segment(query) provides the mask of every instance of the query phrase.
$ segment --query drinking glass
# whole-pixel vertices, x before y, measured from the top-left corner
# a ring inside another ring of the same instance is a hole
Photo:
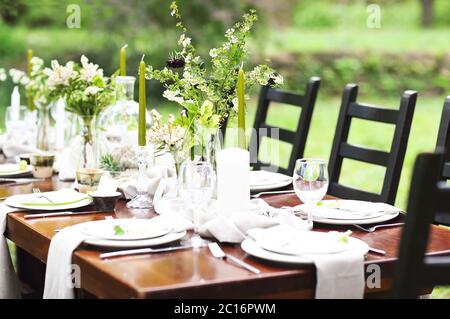
[[[213,195],[215,178],[211,163],[200,161],[186,161],[181,165],[179,179],[179,188],[181,197],[192,207],[194,228],[194,234],[188,242],[192,247],[197,248],[202,244],[202,240],[198,233],[200,218],[200,214],[202,207],[208,204]]]
[[[327,191],[328,185],[328,174],[326,164],[322,159],[309,159],[297,159],[293,175],[293,186],[297,196],[307,207],[307,219],[310,230],[313,226],[313,217],[316,206],[319,201],[323,199]]]

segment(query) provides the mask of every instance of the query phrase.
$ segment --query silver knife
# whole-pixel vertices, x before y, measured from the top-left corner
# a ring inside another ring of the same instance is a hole
[[[33,214],[29,214],[22,216],[26,219],[29,219],[47,217],[71,216],[78,215],[96,214],[99,213],[109,213],[114,212],[111,210],[98,210],[96,211],[73,212],[72,211],[66,212],[59,212],[47,213]]]
[[[142,254],[165,252],[180,250],[192,248],[192,245],[184,245],[182,246],[169,247],[161,248],[144,248],[128,250],[124,250],[111,252],[107,253],[103,253],[99,255],[100,259],[105,259],[115,257],[126,256]],[[199,246],[202,247],[206,245],[204,245]]]

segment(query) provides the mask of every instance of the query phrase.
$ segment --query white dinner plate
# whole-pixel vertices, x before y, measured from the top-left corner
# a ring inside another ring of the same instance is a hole
[[[126,241],[122,240],[111,240],[99,238],[89,238],[84,241],[86,244],[103,247],[116,248],[135,248],[156,246],[165,244],[179,240],[183,238],[187,233],[185,230],[180,232],[170,232],[163,236],[154,238],[139,240],[130,240]]]
[[[246,238],[241,244],[241,248],[248,254],[252,256],[266,260],[271,261],[290,264],[303,264],[308,265],[314,262],[305,255],[282,254],[267,250],[261,247],[257,242],[250,238]],[[346,249],[361,250],[361,254],[366,254],[369,250],[369,246],[364,242],[356,238],[350,237],[347,244],[348,248]]]
[[[64,189],[56,191],[42,193],[55,203],[51,203],[44,198],[38,198],[38,196],[34,194],[22,194],[9,197],[5,200],[5,204],[12,207],[30,210],[51,211],[69,210],[87,206],[92,203],[92,198],[86,194],[80,193],[70,189]]]
[[[292,183],[292,177],[280,173],[270,172],[265,171],[261,170],[262,171],[250,171],[250,188],[252,192],[257,192],[271,190],[280,188],[288,186]]]
[[[400,214],[401,210],[393,206],[383,203],[374,203],[352,200],[322,200],[323,206],[318,206],[316,209],[319,215],[313,217],[314,221],[319,223],[337,225],[368,224],[378,223],[387,221],[395,218]],[[302,204],[295,207],[294,210],[300,210],[306,213],[307,209],[308,209],[306,205]],[[345,211],[346,208],[355,209],[355,212]],[[333,209],[333,207],[339,207],[342,209]],[[369,205],[367,209],[364,208],[364,205]]]
[[[4,165],[0,165],[0,178],[11,178],[18,177],[27,176],[32,174],[33,169],[31,165],[28,165],[25,170],[20,170],[18,164],[2,164]]]
[[[263,236],[257,240],[257,243],[266,250],[281,254],[290,255],[321,254],[333,254],[342,252],[348,249],[348,244],[341,241],[339,236],[335,233],[327,233],[311,231],[290,231],[286,232],[286,230],[263,230],[261,234],[267,234],[267,236]]]
[[[95,223],[89,223],[82,227],[81,231],[90,236],[111,240],[141,240],[159,237],[166,235],[171,231],[170,227],[153,221],[150,219],[145,220],[143,219],[114,219],[112,220],[102,220]]]

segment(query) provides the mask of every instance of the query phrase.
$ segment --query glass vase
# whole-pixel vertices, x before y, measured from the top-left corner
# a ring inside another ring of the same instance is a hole
[[[138,103],[134,101],[134,91],[135,77],[129,76],[119,76],[115,78],[116,90],[116,102],[112,105],[107,107],[99,116],[99,124],[101,124],[102,134],[104,138],[111,146],[128,144],[129,145],[136,145],[138,136],[137,132],[139,115],[139,107]],[[151,118],[147,112],[147,125],[151,124],[150,121]]]
[[[99,138],[97,130],[97,122],[95,116],[78,116],[78,132],[76,137],[72,140],[71,147],[71,156],[76,159],[77,169],[84,168],[98,168],[100,163],[100,157],[105,146]]]
[[[51,129],[50,114],[51,104],[47,105],[43,105],[37,106],[37,121],[36,144],[36,148],[43,151],[47,151],[50,150],[52,136],[50,135]]]

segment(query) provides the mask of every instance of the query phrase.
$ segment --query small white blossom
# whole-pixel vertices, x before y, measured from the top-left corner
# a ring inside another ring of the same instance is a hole
[[[184,97],[179,96],[180,92],[179,90],[173,91],[169,90],[165,90],[163,93],[163,97],[164,97],[170,101],[173,101],[178,103],[181,104],[185,102],[183,98]]]
[[[22,71],[17,69],[12,68],[12,69],[9,70],[9,75],[11,76],[13,83],[18,84],[20,83],[21,78],[25,76],[25,72]]]
[[[81,60],[82,68],[80,71],[80,75],[81,79],[86,81],[88,82],[92,82],[93,78],[97,76],[102,77],[103,77],[103,70],[99,68],[98,64],[90,63],[87,57],[83,55],[82,54]]]
[[[90,86],[86,88],[84,92],[87,95],[95,95],[102,90],[102,89],[96,86]]]
[[[50,88],[55,86],[62,85],[66,86],[69,85],[69,80],[74,78],[78,74],[73,68],[73,62],[69,62],[64,66],[60,65],[57,60],[51,60],[51,68],[45,68],[43,73],[49,77],[47,83]]]
[[[181,46],[185,48],[186,47],[191,44],[191,39],[190,37],[186,37],[184,33],[180,36],[180,38],[178,42]]]
[[[214,48],[209,51],[209,55],[213,58],[217,57],[218,53],[217,54],[217,50],[218,49]]]
[[[5,81],[7,77],[7,75],[4,68],[0,68],[0,81]]]

